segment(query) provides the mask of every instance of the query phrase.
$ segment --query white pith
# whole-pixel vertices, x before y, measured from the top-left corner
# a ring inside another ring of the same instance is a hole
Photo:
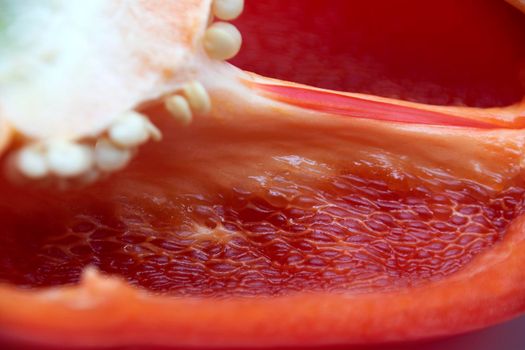
[[[200,66],[202,62],[227,56],[232,57],[240,48],[240,35],[235,34],[232,41],[227,33],[221,37],[225,44],[218,39],[213,51],[207,50],[203,45],[209,23],[212,10],[211,0],[160,1],[136,0],[104,1],[57,0],[31,1],[22,3],[7,0],[11,12],[4,38],[9,44],[0,49],[0,116],[19,136],[42,149],[44,160],[51,141],[58,140],[80,141],[95,147],[96,140],[107,132],[109,140],[128,154],[133,153],[133,149],[150,139],[160,139],[160,131],[147,120],[140,121],[134,110],[145,102],[179,91],[176,98],[188,105],[182,124],[189,124],[193,113],[206,114],[210,109],[210,100],[203,86],[194,79],[201,77]],[[22,175],[37,178],[47,175],[50,171],[36,168],[35,157],[31,158],[21,150],[18,161],[10,164],[19,164]],[[242,10],[244,1],[228,0],[212,7],[224,17],[235,18]],[[172,10],[163,17],[148,8],[159,4]],[[63,173],[55,171],[53,175],[65,177],[78,176],[77,172]],[[98,170],[121,169],[122,165],[111,166],[107,164]],[[173,111],[176,118],[181,116],[180,108]]]

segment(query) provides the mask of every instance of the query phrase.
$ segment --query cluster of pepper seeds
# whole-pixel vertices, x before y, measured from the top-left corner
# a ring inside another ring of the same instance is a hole
[[[59,183],[63,188],[72,183],[90,183],[105,175],[122,169],[129,163],[139,146],[150,140],[159,141],[162,137],[161,131],[144,115],[136,111],[132,110],[121,115],[101,134],[96,138],[81,141],[75,140],[52,140],[36,142],[26,142],[12,155],[9,163],[12,167],[11,172],[26,179]],[[212,3],[210,21],[203,38],[203,49],[211,59],[224,60],[234,57],[239,51],[242,41],[241,34],[235,26],[225,21],[236,19],[242,12],[244,7],[244,0],[214,0]],[[183,86],[181,90],[164,98],[164,105],[167,111],[183,126],[190,124],[194,114],[204,115],[210,112],[211,108],[210,98],[204,86],[199,81],[190,81]]]

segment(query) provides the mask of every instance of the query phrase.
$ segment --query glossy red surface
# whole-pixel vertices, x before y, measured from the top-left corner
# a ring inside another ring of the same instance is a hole
[[[243,46],[240,53],[232,62],[240,67],[263,75],[330,89],[373,94],[435,104],[481,106],[503,106],[519,101],[525,94],[523,79],[525,56],[525,22],[521,13],[502,0],[444,0],[432,2],[413,0],[387,1],[322,0],[294,1],[270,0],[264,1],[248,0],[245,12],[236,23],[243,34]]]
[[[510,222],[521,213],[524,190],[521,185],[496,192],[475,183],[436,174],[420,175],[393,173],[388,169],[363,165],[345,169],[344,173],[312,183],[294,181],[292,175],[254,174],[260,182],[257,192],[236,188],[213,194],[199,193],[149,193],[147,182],[133,184],[145,199],[129,198],[125,193],[91,190],[107,198],[74,194],[45,193],[33,206],[29,204],[35,192],[17,189],[15,202],[26,208],[21,212],[9,197],[0,200],[0,220],[2,227],[0,238],[0,281],[27,287],[39,287],[76,283],[85,266],[95,266],[103,272],[120,275],[131,283],[153,291],[181,295],[231,296],[236,295],[276,295],[302,291],[341,291],[366,292],[412,286],[443,278],[459,270],[478,254],[502,239]]]

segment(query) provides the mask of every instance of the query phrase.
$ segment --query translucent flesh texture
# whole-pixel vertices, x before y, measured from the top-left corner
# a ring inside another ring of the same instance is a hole
[[[402,155],[377,157],[377,152],[364,151],[349,138],[325,131],[317,140],[307,137],[320,128],[304,125],[302,130],[285,121],[255,123],[261,142],[250,132],[251,128],[218,119],[203,121],[168,136],[162,145],[149,147],[133,166],[109,180],[86,189],[65,193],[50,190],[26,189],[2,183],[0,219],[3,224],[0,242],[0,281],[25,287],[38,287],[77,283],[84,267],[94,266],[104,272],[121,276],[131,283],[155,292],[199,296],[278,295],[307,291],[374,292],[412,287],[443,279],[462,269],[475,257],[503,239],[510,223],[521,213],[524,187],[518,173],[498,176],[497,183],[490,186],[468,175],[463,179],[436,168],[403,162]],[[506,167],[514,168],[513,145],[497,151]],[[280,140],[280,132],[295,129],[297,140]],[[332,134],[334,144],[330,149],[317,151],[317,142],[327,143]],[[340,126],[353,121],[337,119],[333,121]],[[480,141],[465,141],[481,147]],[[386,131],[385,139],[394,131]],[[330,150],[339,154],[330,157]]]
[[[477,184],[448,177],[397,174],[401,179],[390,179],[392,174],[373,165],[351,165],[343,173],[312,183],[294,182],[294,175],[278,174],[252,174],[259,178],[260,186],[254,191],[241,188],[222,189],[215,193],[187,193],[151,192],[140,178],[128,183],[141,194],[136,198],[117,190],[93,189],[94,195],[46,196],[37,199],[33,205],[17,205],[19,201],[31,201],[31,193],[18,194],[14,204],[3,201],[0,213],[3,231],[0,240],[0,281],[27,287],[38,287],[77,283],[85,266],[95,266],[104,272],[121,275],[132,284],[157,292],[166,292],[179,295],[273,295],[291,292],[336,290],[348,292],[366,292],[415,286],[433,280],[439,280],[459,270],[476,256],[503,238],[509,223],[521,213],[524,189],[521,184],[495,192]],[[160,181],[169,183],[168,188],[177,187],[166,174],[155,174]]]
[[[353,1],[339,0],[288,1],[270,0],[249,2],[244,13],[236,22],[244,36],[243,50],[232,62],[244,69],[275,78],[343,91],[358,92],[440,105],[463,105],[484,107],[509,105],[520,101],[525,93],[524,75],[525,49],[525,23],[522,13],[503,1],[461,1],[447,0],[431,3],[407,0],[392,2]],[[265,18],[262,26],[258,18]]]

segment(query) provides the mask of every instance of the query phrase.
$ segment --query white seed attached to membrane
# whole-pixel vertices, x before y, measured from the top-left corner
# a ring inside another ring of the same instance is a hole
[[[222,20],[232,20],[238,17],[242,13],[244,6],[244,0],[214,0],[212,6],[212,11],[215,16]]]
[[[130,111],[115,122],[109,129],[108,133],[111,141],[120,146],[123,147],[129,148],[137,146],[147,141],[150,136],[150,133],[148,129],[148,121],[146,117],[134,111]]]
[[[239,52],[242,42],[242,36],[238,29],[232,24],[224,22],[215,22],[206,30],[203,43],[205,51],[211,59],[226,60],[232,58]]]
[[[146,128],[149,134],[155,142],[156,141],[160,141],[162,138],[162,134],[161,132],[149,119],[145,118],[146,124]]]
[[[200,82],[196,81],[191,82],[186,84],[183,88],[183,93],[187,100],[191,108],[195,113],[200,114],[207,114],[211,109],[211,103],[210,98],[205,88]]]
[[[191,122],[192,118],[192,112],[190,108],[189,102],[182,96],[178,95],[173,95],[166,98],[164,102],[165,102],[165,107],[175,119],[183,125],[187,125]]]
[[[84,173],[90,169],[93,163],[93,153],[90,147],[63,140],[59,140],[48,143],[46,150],[46,158],[50,171],[56,175],[63,177],[72,177],[80,175]]]
[[[34,146],[27,146],[17,152],[15,161],[17,167],[21,174],[29,178],[36,179],[44,177],[49,173],[49,168],[43,151]]]
[[[125,167],[129,162],[131,158],[131,151],[128,149],[123,149],[116,146],[107,139],[101,139],[97,141],[95,147],[94,156],[96,165],[99,169],[107,172],[119,170]]]

